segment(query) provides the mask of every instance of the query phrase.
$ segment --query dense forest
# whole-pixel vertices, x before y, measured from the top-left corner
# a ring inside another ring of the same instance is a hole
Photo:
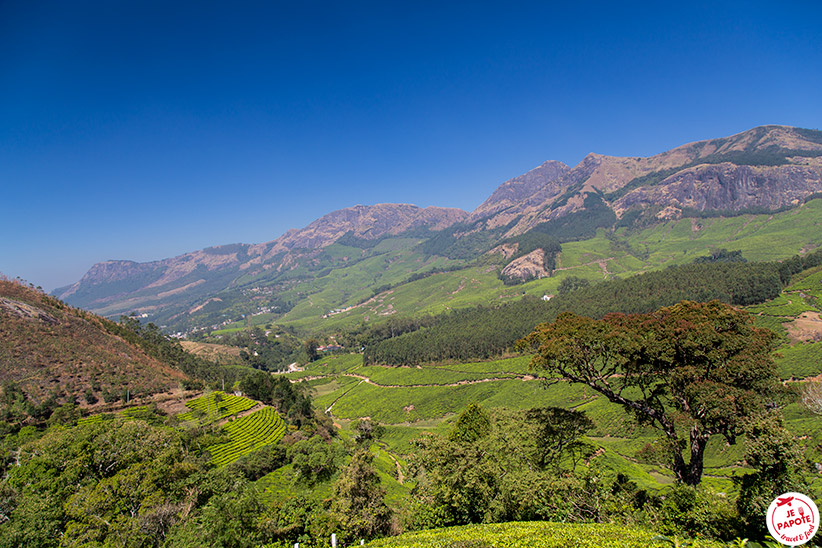
[[[537,324],[555,319],[560,312],[569,311],[593,318],[600,318],[609,312],[644,313],[685,300],[703,302],[716,299],[729,304],[744,306],[763,302],[776,297],[794,274],[822,263],[822,252],[817,251],[803,256],[795,256],[783,262],[746,263],[733,253],[717,253],[690,264],[677,266],[624,279],[611,280],[592,285],[582,280],[568,279],[563,281],[557,296],[547,302],[532,298],[495,307],[478,307],[454,311],[427,320],[414,331],[387,333],[374,329],[370,340],[361,337],[357,340],[364,348],[365,364],[412,365],[436,362],[485,359],[500,355],[511,348],[516,341],[529,333]]]

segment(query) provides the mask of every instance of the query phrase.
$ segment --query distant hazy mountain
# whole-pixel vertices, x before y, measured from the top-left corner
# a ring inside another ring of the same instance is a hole
[[[810,196],[822,191],[822,132],[784,126],[763,126],[729,137],[690,143],[648,158],[607,156],[591,153],[573,168],[552,160],[504,183],[470,215],[462,210],[397,204],[362,205],[333,212],[298,230],[291,230],[273,241],[257,245],[235,244],[210,248],[155,262],[108,261],[94,265],[78,283],[55,290],[54,294],[70,303],[108,316],[136,311],[171,326],[183,328],[236,314],[245,300],[256,299],[259,309],[277,314],[296,306],[313,291],[298,284],[314,279],[326,279],[334,272],[350,281],[338,285],[338,302],[351,297],[365,286],[379,286],[442,267],[455,268],[516,237],[538,232],[564,242],[590,237],[595,229],[651,223],[701,213],[767,212],[797,206]],[[546,256],[532,253],[520,272],[532,272]],[[384,265],[377,268],[370,259],[381,255]]]
[[[299,230],[291,230],[273,241],[256,245],[234,244],[208,248],[167,259],[144,263],[122,260],[107,261],[96,264],[75,284],[54,290],[54,295],[72,304],[108,315],[117,315],[134,311],[153,314],[170,306],[174,309],[182,303],[196,308],[198,299],[230,287],[240,278],[251,277],[269,272],[275,278],[284,271],[296,269],[315,256],[316,252],[345,237],[356,241],[375,242],[385,237],[415,231],[434,231],[441,230],[468,217],[468,213],[458,209],[433,207],[423,208],[406,204],[378,204],[371,206],[359,205],[330,213]]]

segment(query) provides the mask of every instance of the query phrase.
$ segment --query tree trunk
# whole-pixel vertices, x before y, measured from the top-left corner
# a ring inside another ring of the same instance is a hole
[[[696,486],[700,483],[703,472],[704,464],[704,451],[709,437],[702,436],[692,432],[691,438],[690,461],[686,464],[680,452],[675,452],[674,459],[674,471],[679,481],[690,486]]]

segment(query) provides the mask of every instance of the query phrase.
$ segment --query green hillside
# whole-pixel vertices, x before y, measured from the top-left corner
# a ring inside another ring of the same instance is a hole
[[[10,519],[0,524],[0,543],[41,546],[115,544],[127,530],[135,545],[177,546],[218,545],[278,546],[321,542],[333,532],[346,544],[384,536],[403,527],[408,535],[370,543],[374,546],[558,546],[562,545],[619,546],[665,545],[654,535],[705,536],[695,545],[718,546],[713,539],[731,540],[738,535],[763,535],[749,517],[758,513],[735,505],[751,498],[744,485],[764,468],[750,457],[752,447],[793,447],[802,489],[814,495],[822,491],[820,477],[800,467],[822,459],[822,430],[818,418],[786,396],[783,429],[741,437],[732,446],[716,435],[706,446],[702,479],[697,489],[677,484],[658,432],[587,387],[553,382],[530,368],[527,354],[488,361],[416,367],[363,366],[362,354],[330,354],[310,363],[302,370],[276,375],[248,368],[224,379],[233,370],[190,363],[212,391],[177,407],[177,417],[170,417],[156,407],[140,405],[114,416],[80,419],[72,403],[55,410],[35,426],[7,423],[3,447],[5,477],[0,484]],[[775,299],[750,308],[757,321],[781,326],[783,345],[777,360],[783,379],[813,376],[818,343],[811,330],[822,283],[821,267],[798,272]],[[564,439],[553,460],[535,461],[540,439],[556,436],[552,422],[534,422],[536,417],[588,417],[571,439]],[[162,355],[175,356],[179,348],[151,326],[130,331],[130,319],[111,328]],[[5,386],[1,398],[5,418],[18,404]],[[216,390],[227,379],[244,397]],[[443,530],[442,525],[475,524]],[[812,321],[799,331],[794,323]],[[716,272],[732,272],[737,263]],[[475,525],[480,521],[509,523]]]
[[[794,209],[773,214],[707,218],[686,218],[658,223],[641,230],[622,228],[614,230],[598,229],[594,238],[564,242],[553,276],[507,287],[498,277],[504,259],[497,256],[483,256],[465,269],[437,273],[405,283],[410,277],[440,268],[457,268],[461,262],[425,254],[408,239],[387,240],[366,252],[369,256],[350,264],[335,265],[327,258],[328,271],[316,270],[312,279],[293,278],[282,297],[297,304],[286,314],[262,314],[225,327],[229,329],[274,323],[293,327],[303,332],[330,333],[364,322],[378,322],[385,318],[438,313],[453,309],[518,300],[524,295],[538,296],[555,294],[562,280],[572,276],[596,282],[689,263],[718,249],[740,252],[750,262],[781,260],[822,245],[822,200],[816,199]],[[330,256],[349,253],[349,249],[335,244],[327,248]],[[381,285],[390,287],[374,295]]]

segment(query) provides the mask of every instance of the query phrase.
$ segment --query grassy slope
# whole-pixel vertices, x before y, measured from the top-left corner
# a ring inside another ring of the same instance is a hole
[[[140,348],[107,331],[107,323],[98,316],[69,306],[32,288],[0,278],[0,296],[7,304],[0,304],[0,382],[11,381],[18,383],[34,401],[40,401],[51,393],[58,394],[61,401],[80,397],[89,389],[101,400],[105,391],[118,395],[128,390],[132,396],[153,394],[176,388],[185,375],[157,359],[150,357]]]

